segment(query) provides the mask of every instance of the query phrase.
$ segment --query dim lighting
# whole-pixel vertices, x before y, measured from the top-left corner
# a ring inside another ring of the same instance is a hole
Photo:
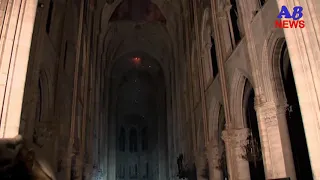
[[[42,3],[38,3],[38,7],[40,8],[44,8],[44,4]]]
[[[132,60],[135,64],[140,64],[141,62],[141,58],[139,57],[133,57]]]
[[[254,167],[257,167],[257,162],[261,161],[262,159],[262,154],[261,149],[259,145],[258,140],[253,136],[252,132],[252,130],[247,138],[247,141],[248,143],[242,147],[245,153],[246,154],[242,155],[242,158],[250,162],[252,162],[254,163]]]

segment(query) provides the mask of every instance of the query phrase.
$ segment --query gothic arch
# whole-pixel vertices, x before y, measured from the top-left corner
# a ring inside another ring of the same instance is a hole
[[[213,77],[212,78],[212,73],[213,69],[211,62],[211,55],[210,50],[212,46],[211,40],[212,32],[211,24],[210,19],[210,9],[208,8],[207,7],[204,11],[202,19],[201,32],[201,52],[202,70],[204,73],[204,77],[207,84]]]
[[[116,0],[111,3],[107,2],[105,3],[102,9],[101,15],[100,26],[100,31],[102,32],[106,31],[109,21],[116,8],[124,1],[122,0]]]
[[[124,1],[122,0],[116,0],[111,3],[106,2],[102,9],[100,23],[100,30],[101,32],[105,32],[106,31],[108,27],[109,21],[112,15],[115,11],[118,6]],[[151,0],[151,2],[155,4],[159,9],[165,18],[168,20],[173,17],[175,17],[172,15],[178,11],[180,11],[175,7],[179,7],[178,5],[172,4],[174,3],[173,1],[168,3],[167,1],[159,0]]]
[[[50,78],[48,74],[45,70],[40,70],[39,77],[39,87],[38,85],[39,90],[38,91],[39,95],[40,107],[39,107],[41,111],[40,114],[40,118],[39,116],[40,121],[51,121],[47,119],[50,118],[50,112],[49,110],[51,106],[52,100],[52,96],[50,82]]]
[[[262,61],[261,67],[263,76],[262,75],[266,102],[267,101],[276,101],[276,103],[280,103],[281,102],[286,101],[283,84],[282,82],[280,68],[280,52],[285,42],[285,38],[282,30],[275,30],[270,33],[268,37],[265,41],[263,48]]]
[[[234,72],[231,82],[230,99],[230,105],[231,123],[231,127],[234,128],[241,128],[246,127],[246,123],[244,118],[243,107],[243,97],[245,86],[246,81],[249,81],[252,85],[252,81],[249,76],[246,76],[244,72],[243,72],[239,69],[235,69]]]
[[[156,61],[160,66],[163,72],[165,78],[166,86],[169,87],[170,75],[169,71],[170,69],[170,62],[174,62],[175,58],[173,57],[173,53],[171,49],[172,43],[171,45],[171,40],[165,28],[158,28],[158,35],[161,34],[161,39],[160,43],[164,46],[155,46],[153,42],[154,38],[153,34],[148,33],[144,31],[143,33],[137,33],[139,34],[134,33],[134,28],[130,26],[133,30],[131,35],[132,37],[139,36],[144,37],[139,40],[134,41],[131,37],[127,38],[123,38],[123,34],[118,34],[111,30],[107,32],[104,38],[103,42],[100,43],[99,47],[102,51],[99,54],[99,59],[97,60],[104,64],[102,66],[106,76],[110,78],[110,72],[113,67],[117,62],[117,60],[129,54],[142,52],[146,54],[156,60]],[[112,43],[114,47],[109,49],[108,44]],[[129,42],[131,42],[132,46],[124,45]],[[154,51],[155,48],[161,50],[163,51]],[[115,39],[118,35],[121,38]],[[149,26],[147,28],[153,28],[155,27]],[[146,40],[140,40],[142,39],[148,39]],[[163,27],[161,26],[155,26],[158,27]],[[112,29],[117,29],[116,27]]]

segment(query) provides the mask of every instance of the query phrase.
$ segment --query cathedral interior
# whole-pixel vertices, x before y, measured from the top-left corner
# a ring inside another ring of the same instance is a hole
[[[35,180],[259,180],[320,180],[320,74],[320,0],[114,0],[0,0],[0,172],[0,179]],[[304,28],[275,28],[275,22],[282,6],[286,6],[291,11],[297,5],[303,7]]]

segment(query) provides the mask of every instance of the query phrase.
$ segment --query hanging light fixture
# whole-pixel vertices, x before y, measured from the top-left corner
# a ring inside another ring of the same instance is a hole
[[[246,154],[242,155],[242,158],[250,162],[253,162],[255,167],[257,167],[257,162],[262,160],[262,154],[261,149],[257,140],[253,135],[251,130],[250,133],[250,134],[247,139],[247,144],[243,147]]]

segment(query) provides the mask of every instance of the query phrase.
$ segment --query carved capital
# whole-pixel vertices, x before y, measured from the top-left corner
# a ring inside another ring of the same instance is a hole
[[[247,128],[244,128],[240,129],[232,129],[224,130],[222,133],[222,138],[225,142],[226,143],[230,144],[233,148],[236,148],[241,147],[247,144],[247,139],[250,133],[250,130]]]
[[[269,126],[277,126],[278,124],[278,116],[281,115],[285,115],[285,114],[287,110],[288,106],[286,103],[280,104],[280,105],[273,102],[268,102],[254,106],[257,113],[259,121],[260,121],[266,125]]]
[[[255,104],[255,109],[258,113],[262,114],[266,114],[273,113],[271,114],[278,113],[283,113],[287,110],[288,106],[287,103],[284,102],[279,104],[271,101],[262,103],[258,104]]]
[[[258,106],[266,102],[266,99],[264,95],[262,94],[256,96],[255,97],[254,101],[256,102],[254,102],[256,106]]]

